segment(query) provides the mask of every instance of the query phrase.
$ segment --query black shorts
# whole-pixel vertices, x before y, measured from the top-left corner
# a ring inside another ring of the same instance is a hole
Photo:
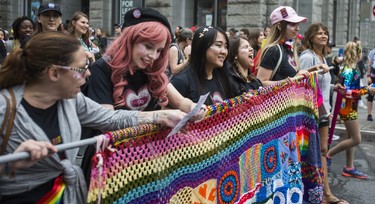
[[[321,116],[319,119],[318,128],[326,127],[329,126],[329,118],[330,114],[328,114]]]
[[[374,96],[375,95],[368,94],[367,99],[368,102],[373,102]],[[371,77],[372,82],[375,84],[375,78]]]

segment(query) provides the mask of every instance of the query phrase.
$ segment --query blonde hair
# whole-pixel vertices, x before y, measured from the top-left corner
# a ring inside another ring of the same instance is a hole
[[[346,44],[345,48],[344,53],[345,58],[344,56],[345,64],[349,67],[356,67],[357,62],[361,59],[362,55],[362,50],[361,45],[352,41],[350,41]]]

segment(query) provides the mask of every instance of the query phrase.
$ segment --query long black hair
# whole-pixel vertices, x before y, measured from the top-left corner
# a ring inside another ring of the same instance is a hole
[[[193,70],[196,75],[198,88],[201,95],[207,93],[207,87],[205,82],[208,77],[205,68],[205,64],[207,63],[206,54],[207,50],[213,45],[216,39],[219,32],[224,35],[227,43],[229,43],[229,40],[225,32],[221,28],[215,27],[209,27],[205,26],[197,29],[195,32],[192,44],[191,55],[189,66]],[[213,70],[213,78],[218,84],[221,87],[223,96],[225,99],[234,97],[234,95],[230,88],[228,77],[227,69],[224,67]],[[227,60],[225,60],[223,66],[228,66]]]

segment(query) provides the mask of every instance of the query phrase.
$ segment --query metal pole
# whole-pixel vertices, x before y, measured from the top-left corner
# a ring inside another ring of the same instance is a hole
[[[213,18],[214,22],[213,21],[214,25],[212,26],[217,27],[218,12],[218,0],[215,0],[214,3],[214,20]]]
[[[138,135],[143,135],[161,130],[167,127],[159,124],[144,124],[133,127],[131,127],[121,130],[111,131],[109,136],[114,144],[119,143],[125,140],[134,138],[140,136]],[[76,148],[87,145],[94,144],[96,143],[98,137],[104,137],[102,136],[108,137],[102,134],[91,138],[58,145],[55,146],[59,152],[64,150]],[[28,159],[31,155],[27,152],[20,152],[16,153],[0,156],[0,164],[13,161],[24,159]]]
[[[57,148],[58,152],[63,151],[70,149],[76,148],[87,145],[94,144],[97,142],[96,137],[101,137],[101,134],[100,136],[96,136],[92,138],[81,140],[69,143],[66,143],[54,146]],[[16,153],[10,154],[2,156],[0,156],[0,164],[19,160],[23,159],[27,159],[31,157],[30,156],[29,152],[18,152]]]

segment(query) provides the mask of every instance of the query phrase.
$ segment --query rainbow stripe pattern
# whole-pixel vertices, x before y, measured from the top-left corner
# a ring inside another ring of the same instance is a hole
[[[65,189],[66,185],[63,180],[63,176],[61,175],[57,177],[54,182],[54,186],[52,188],[42,199],[37,202],[37,204],[59,204],[61,201],[63,193]]]
[[[322,196],[322,171],[320,163],[320,154],[319,139],[317,133],[317,105],[316,84],[310,82],[315,80],[302,79],[296,83],[281,84],[251,92],[251,99],[240,96],[209,107],[208,117],[203,121],[189,125],[189,129],[185,133],[180,132],[167,138],[170,129],[151,125],[140,126],[108,133],[115,144],[115,149],[100,152],[104,157],[103,174],[99,173],[94,160],[92,167],[91,181],[89,189],[88,202],[115,203],[236,203],[301,203],[305,201],[312,203],[320,203]]]

